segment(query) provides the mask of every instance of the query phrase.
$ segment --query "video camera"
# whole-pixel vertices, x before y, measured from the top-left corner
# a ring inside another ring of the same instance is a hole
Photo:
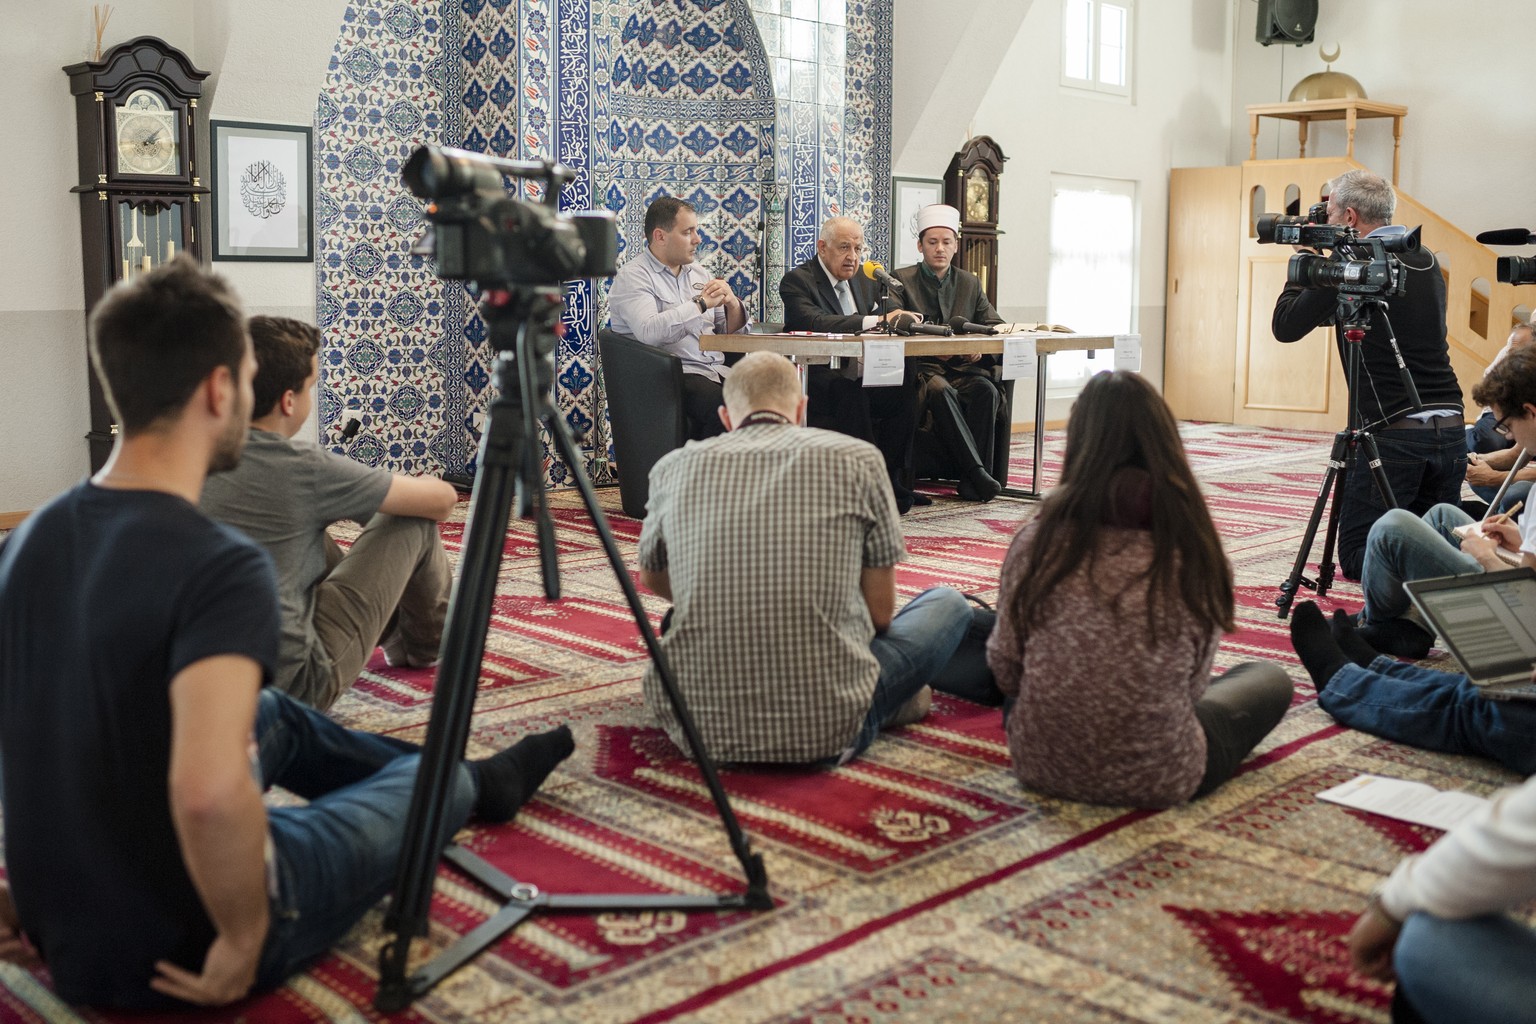
[[[1519,285],[1536,284],[1536,258],[1524,257],[1498,257],[1497,262],[1496,275],[1498,282]]]
[[[1419,250],[1420,228],[1408,229],[1395,225],[1382,228],[1363,238],[1351,227],[1318,223],[1326,220],[1326,203],[1313,205],[1305,217],[1263,213],[1255,224],[1259,243],[1301,245],[1330,250],[1331,254],[1298,253],[1291,257],[1287,269],[1287,279],[1290,284],[1335,290],[1341,293],[1366,296],[1400,296],[1407,285],[1396,255]]]
[[[414,195],[429,201],[425,212],[432,226],[412,252],[435,256],[437,275],[447,279],[472,281],[486,288],[505,288],[520,285],[553,285],[575,278],[605,277],[616,272],[617,232],[613,215],[606,211],[558,212],[558,191],[575,176],[568,167],[548,161],[516,161],[449,147],[423,146],[416,148],[402,169],[402,180]],[[542,204],[509,197],[503,177],[539,180],[546,185]]]

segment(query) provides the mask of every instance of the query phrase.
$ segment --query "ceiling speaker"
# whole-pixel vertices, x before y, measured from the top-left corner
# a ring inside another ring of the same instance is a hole
[[[1318,0],[1258,0],[1258,16],[1256,39],[1261,44],[1267,46],[1274,42],[1300,46],[1312,42],[1318,11]]]

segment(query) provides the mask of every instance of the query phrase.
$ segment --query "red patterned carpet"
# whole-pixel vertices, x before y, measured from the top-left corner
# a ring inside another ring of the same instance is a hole
[[[1316,802],[1315,793],[1365,770],[1484,792],[1516,780],[1485,763],[1415,751],[1338,728],[1318,708],[1273,607],[1276,585],[1287,575],[1328,454],[1327,435],[1190,424],[1184,436],[1237,572],[1240,629],[1221,648],[1220,665],[1267,657],[1284,663],[1299,686],[1295,708],[1237,778],[1204,801],[1158,814],[1040,799],[1012,780],[997,711],[939,698],[926,722],[882,737],[862,760],[834,772],[726,770],[722,779],[769,872],[775,909],[762,913],[661,913],[536,916],[408,1011],[383,1019],[372,1010],[381,914],[370,914],[338,952],[278,993],[196,1019],[219,1021],[633,1022],[1058,1021],[1386,1021],[1388,992],[1350,974],[1342,939],[1370,886],[1405,853],[1422,848],[1436,834]],[[507,873],[555,892],[728,892],[741,887],[738,871],[696,771],[647,720],[638,691],[645,655],[593,533],[572,493],[556,496],[564,601],[547,605],[536,584],[536,551],[524,523],[511,529],[470,747],[481,755],[527,732],[569,722],[578,737],[578,751],[512,826],[466,832],[460,840]],[[909,557],[898,576],[904,598],[939,582],[994,598],[999,564],[1011,536],[1035,506],[1006,500],[969,506],[936,491],[936,504],[905,519]],[[420,738],[430,710],[431,672],[389,670],[377,659],[336,715],[355,726]],[[0,966],[0,1022],[139,1020],[73,1012],[51,998],[42,976]],[[453,874],[443,873],[435,897],[431,943],[438,949],[491,913],[494,903]],[[603,492],[621,542],[631,553],[639,524],[616,515],[617,491]],[[1340,582],[1327,603],[1358,607],[1358,588]],[[1046,480],[1054,478],[1060,435],[1048,445]],[[456,552],[461,523],[444,529]]]

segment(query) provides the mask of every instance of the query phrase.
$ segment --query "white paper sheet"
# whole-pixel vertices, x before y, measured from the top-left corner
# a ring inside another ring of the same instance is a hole
[[[1031,335],[1010,335],[1003,338],[1004,349],[1003,354],[1002,377],[1006,380],[1033,378],[1037,375],[1038,369],[1036,339]]]
[[[863,347],[863,387],[901,386],[904,376],[904,358],[905,342],[901,340],[881,340],[865,339]]]
[[[1122,369],[1134,372],[1139,372],[1141,368],[1141,336],[1138,334],[1114,335],[1114,369],[1118,370]]]
[[[1422,783],[1367,774],[1363,774],[1352,780],[1317,794],[1318,799],[1400,820],[1444,830],[1448,830],[1487,803],[1486,798],[1459,791],[1441,791]]]

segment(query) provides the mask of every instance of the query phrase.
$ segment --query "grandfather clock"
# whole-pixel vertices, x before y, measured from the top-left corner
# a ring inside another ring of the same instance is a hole
[[[995,306],[997,302],[998,216],[998,183],[1006,156],[989,136],[976,136],[969,139],[951,160],[944,178],[944,202],[959,209],[961,217],[959,265],[977,275],[990,302]]]
[[[76,105],[79,183],[70,190],[80,196],[85,309],[87,316],[111,285],[146,272],[184,251],[204,260],[210,213],[204,198],[208,147],[207,114],[198,105],[207,73],[196,69],[185,55],[157,38],[143,36],[117,46],[98,60],[65,66]],[[87,436],[93,471],[105,463],[117,429],[89,359],[90,431]]]

